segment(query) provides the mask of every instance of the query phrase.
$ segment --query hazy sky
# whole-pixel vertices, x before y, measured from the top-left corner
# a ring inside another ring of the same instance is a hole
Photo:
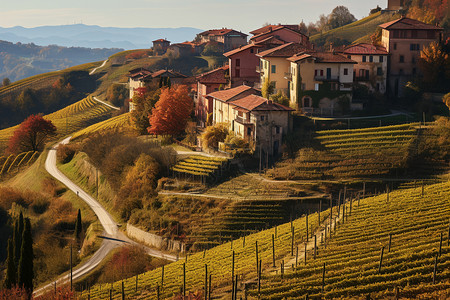
[[[12,1],[0,0],[0,27],[7,27],[17,26],[32,27],[46,25],[64,25],[78,23],[93,25],[121,27],[194,27],[202,29],[229,27],[246,32],[259,27],[265,22],[274,23],[299,23],[302,19],[306,23],[311,21],[315,22],[320,14],[329,14],[333,8],[339,5],[345,5],[359,19],[369,14],[369,10],[379,5],[385,9],[388,0],[379,1],[359,0],[266,0],[133,0],[129,1],[123,0],[24,0]]]

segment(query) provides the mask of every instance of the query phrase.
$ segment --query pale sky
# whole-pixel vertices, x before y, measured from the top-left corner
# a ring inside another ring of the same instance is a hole
[[[191,27],[202,29],[207,29],[227,27],[247,32],[259,27],[266,22],[273,23],[291,23],[296,24],[303,20],[306,23],[317,21],[320,14],[328,15],[335,6],[342,5],[347,6],[351,12],[359,19],[369,14],[369,10],[378,6],[385,8],[388,0],[376,0],[372,1],[364,0],[221,0],[76,0],[22,0],[14,1],[0,0],[0,27],[11,27],[15,26],[32,27],[47,25],[65,25],[79,23],[104,26],[121,27]]]

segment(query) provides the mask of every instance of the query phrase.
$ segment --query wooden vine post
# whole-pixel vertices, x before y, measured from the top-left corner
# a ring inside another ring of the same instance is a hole
[[[363,182],[363,194],[362,198],[365,198],[366,186],[366,182]]]
[[[183,297],[187,296],[186,295],[186,263],[183,263]]]
[[[308,214],[306,214],[306,241],[308,242],[309,238],[308,235],[309,237],[308,228],[309,228],[308,221]],[[449,227],[450,229],[450,226]]]
[[[314,235],[314,260],[316,259],[317,251],[317,235]]]
[[[161,288],[163,288],[164,284],[164,266],[163,264],[161,271]]]
[[[292,227],[292,231],[291,244],[291,256],[293,256],[294,250],[294,245],[295,233],[295,229],[296,228]],[[442,243],[442,233],[441,235],[441,245]]]
[[[205,265],[205,274],[204,291],[204,299],[207,300],[208,294],[208,268],[206,263]]]
[[[276,267],[275,262],[275,250],[274,239],[274,235],[272,235],[272,257],[273,265],[274,269]]]
[[[326,265],[327,264],[323,263],[322,281],[322,285],[321,290],[322,294],[324,293],[325,283],[325,279]]]
[[[232,254],[232,281],[234,280],[234,276],[235,264],[235,251],[233,251]]]
[[[259,265],[258,250],[258,241],[255,241],[255,251],[256,263],[256,267],[257,275],[259,270]]]
[[[438,256],[440,257],[442,252],[443,237],[443,233],[441,231],[440,237],[439,252]]]

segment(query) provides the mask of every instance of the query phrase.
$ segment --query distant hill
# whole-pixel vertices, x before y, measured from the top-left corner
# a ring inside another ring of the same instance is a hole
[[[104,49],[96,49],[77,47],[70,47],[70,48],[52,45],[43,47],[32,44],[13,43],[0,40],[0,79],[7,77],[12,81],[15,81],[35,75],[47,72],[61,70],[70,67],[90,62],[103,60],[114,54],[123,50],[118,48]]]
[[[8,28],[4,28],[0,27],[0,40],[6,40],[11,42],[32,43],[39,45],[57,45],[69,47],[110,48],[137,49],[140,48],[150,48],[153,40],[160,38],[165,38],[175,43],[194,39],[195,35],[203,30],[189,27],[173,28],[128,28],[104,27],[93,25],[75,24],[73,25],[49,26],[43,26],[32,28],[26,28],[19,26]]]
[[[361,42],[370,42],[370,35],[373,34],[378,27],[378,25],[385,23],[400,17],[400,16],[391,12],[378,12],[352,23],[322,33],[316,34],[310,37],[311,42],[320,47],[327,46],[331,43],[336,46],[347,45],[351,44],[356,41]]]

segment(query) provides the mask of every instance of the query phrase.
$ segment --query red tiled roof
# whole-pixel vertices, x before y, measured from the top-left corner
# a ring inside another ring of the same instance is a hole
[[[290,25],[284,24],[286,25],[277,24],[279,25],[268,25],[252,31],[251,30],[250,34],[255,35],[259,35],[259,34],[268,32],[272,31],[276,29],[281,29],[279,28],[285,27],[290,29],[294,31],[299,31],[299,26],[297,25]]]
[[[293,111],[293,109],[282,105],[257,95],[248,95],[248,96],[235,100],[231,101],[230,103],[238,108],[244,109],[248,111]]]
[[[251,37],[250,40],[253,40],[261,37],[265,35],[270,35],[277,31],[284,29],[290,30],[298,35],[307,36],[302,33],[298,31],[287,26],[282,25],[278,25],[272,28],[269,28],[269,30],[260,33]]]
[[[253,47],[257,47],[257,48],[261,47],[255,44],[249,44],[244,46],[243,46],[227,52],[223,54],[226,57],[228,57],[240,52],[244,51]]]
[[[152,72],[146,69],[142,68],[138,68],[136,69],[130,70],[127,76],[134,79],[138,78],[143,79],[151,75],[152,73]]]
[[[215,29],[209,30],[199,33],[199,35],[204,35],[219,36],[226,35],[230,33],[235,33],[243,36],[247,36],[247,35],[241,32],[231,29],[224,28],[222,29]]]
[[[169,42],[169,43],[171,42],[165,39],[158,39],[153,41],[154,42]]]
[[[171,70],[160,70],[155,72],[154,73],[150,75],[154,78],[162,76],[163,74],[167,74],[168,77],[179,78],[187,78],[187,76],[175,71]]]
[[[258,93],[259,92],[251,87],[244,85],[242,85],[237,87],[225,90],[217,91],[211,93],[206,96],[212,97],[225,102],[237,96],[242,93],[249,91],[254,91],[254,93]]]
[[[291,42],[291,43],[284,44],[274,48],[263,51],[257,54],[257,56],[264,58],[265,57],[290,57],[298,53],[308,50],[307,47],[304,46],[300,44]]]
[[[287,42],[275,36],[269,36],[269,37],[259,41],[253,43],[257,45],[262,44],[276,44],[280,45],[288,43]]]
[[[426,30],[443,30],[443,28],[427,24],[417,20],[408,18],[406,17],[402,17],[402,18],[389,22],[379,25],[381,28],[389,30],[395,29],[408,30],[406,29],[413,30],[419,30],[417,29]]]
[[[207,84],[205,83],[213,84],[211,83],[221,84],[225,84],[228,82],[225,76],[226,69],[227,71],[228,69],[228,64],[227,66],[221,67],[208,72],[202,74],[198,76],[197,75],[197,80],[201,83]]]
[[[307,51],[309,52],[305,52],[299,53],[287,59],[292,62],[297,62],[304,59],[309,58],[313,58],[316,62],[321,63],[351,63],[356,64],[357,62],[346,57],[346,56],[339,54],[331,52],[321,52]]]
[[[366,55],[371,55],[369,54],[378,55],[388,55],[388,53],[385,48],[385,47],[364,43],[358,43],[360,44],[351,45],[345,48],[343,52],[345,54],[350,54],[359,55],[357,54]]]

